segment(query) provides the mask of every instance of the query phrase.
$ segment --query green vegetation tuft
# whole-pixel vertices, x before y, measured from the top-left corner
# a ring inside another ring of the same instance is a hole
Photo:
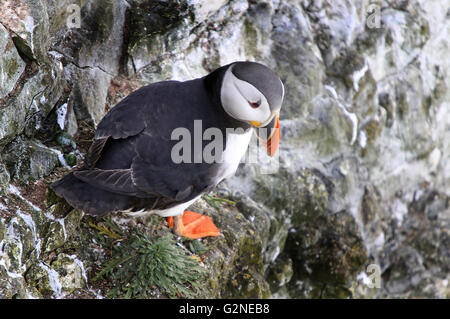
[[[209,195],[203,195],[203,197],[202,198],[211,206],[217,209],[221,208],[223,204],[227,204],[235,206],[237,204],[234,201],[222,198]]]
[[[146,298],[153,297],[156,288],[171,298],[177,297],[190,298],[198,296],[200,292],[199,281],[203,279],[206,272],[200,265],[198,260],[187,255],[185,251],[178,246],[171,235],[167,235],[157,238],[148,238],[145,234],[140,233],[123,241],[113,247],[113,258],[105,263],[103,269],[95,276],[94,281],[106,277],[112,288],[106,293],[109,298],[123,297],[128,298]]]
[[[200,256],[206,253],[206,252],[211,248],[197,240],[190,240],[190,241],[187,246],[192,253],[196,255]]]

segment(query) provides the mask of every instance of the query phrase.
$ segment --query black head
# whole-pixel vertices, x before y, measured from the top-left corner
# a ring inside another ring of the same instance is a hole
[[[267,67],[259,63],[253,62],[235,62],[222,68],[221,77],[222,78],[219,95],[222,107],[230,116],[237,120],[249,123],[256,127],[264,126],[271,122],[275,116],[279,113],[282,103],[284,94],[284,88],[282,83],[277,74]]]

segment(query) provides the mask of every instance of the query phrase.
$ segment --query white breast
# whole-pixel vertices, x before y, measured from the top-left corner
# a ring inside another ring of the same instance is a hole
[[[230,177],[235,173],[242,158],[245,154],[247,150],[252,136],[253,130],[251,129],[246,132],[242,134],[237,134],[231,133],[227,134],[226,147],[222,155],[223,170],[221,172],[219,180]]]
[[[141,217],[156,214],[163,217],[174,216],[180,215],[192,204],[199,199],[201,195],[200,195],[187,202],[183,203],[180,204],[167,209],[157,210],[147,210],[143,209],[139,211],[133,212],[129,211],[121,211],[123,212],[130,216],[135,217]]]

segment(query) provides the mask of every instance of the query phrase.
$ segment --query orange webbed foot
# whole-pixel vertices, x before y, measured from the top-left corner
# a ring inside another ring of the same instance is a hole
[[[185,211],[183,215],[172,217],[168,217],[167,219],[169,226],[174,228],[175,233],[180,236],[186,237],[192,239],[196,239],[211,236],[220,236],[220,231],[215,225],[210,217],[197,213],[190,211]]]

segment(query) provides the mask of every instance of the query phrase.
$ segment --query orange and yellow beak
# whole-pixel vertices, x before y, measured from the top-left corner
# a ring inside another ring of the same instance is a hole
[[[270,122],[266,126],[260,127],[256,129],[256,133],[262,145],[266,146],[267,154],[270,156],[274,156],[278,148],[279,143],[280,139],[280,133],[279,114],[276,114]]]

